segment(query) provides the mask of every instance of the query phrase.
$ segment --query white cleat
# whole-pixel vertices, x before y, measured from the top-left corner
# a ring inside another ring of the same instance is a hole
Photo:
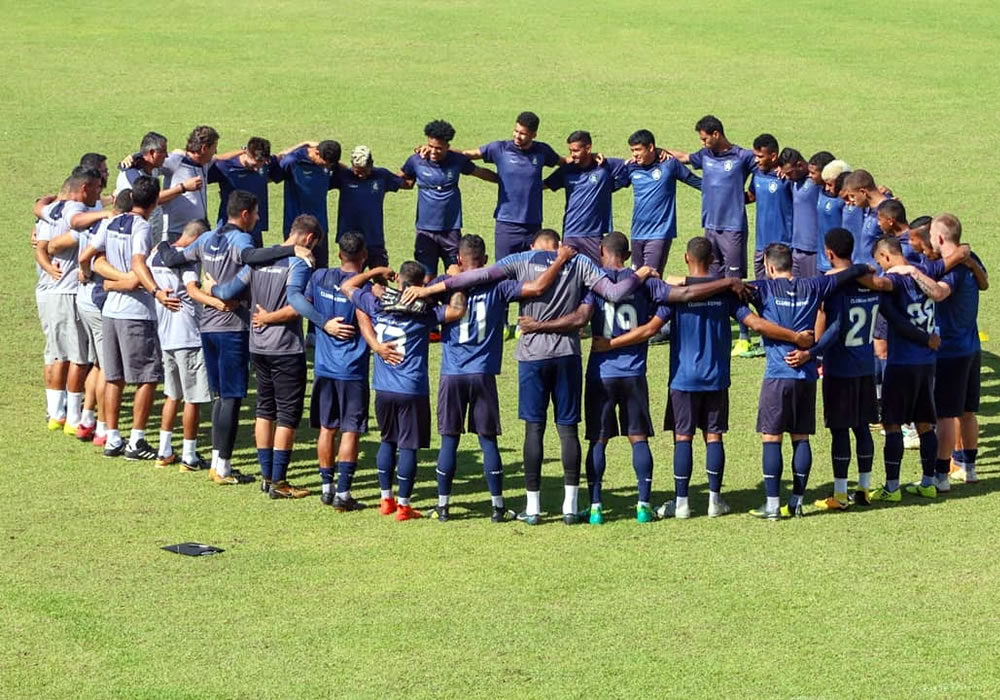
[[[672,518],[681,519],[687,519],[691,517],[690,507],[688,505],[678,508],[675,501],[671,500],[666,502],[657,509],[656,514],[662,519]]]
[[[951,485],[950,480],[948,475],[943,476],[945,477],[939,478],[935,477],[934,484],[939,494],[940,493],[945,493],[951,491]]]
[[[724,501],[720,499],[717,503],[709,503],[708,510],[708,517],[713,518],[722,516],[730,513],[730,506]]]

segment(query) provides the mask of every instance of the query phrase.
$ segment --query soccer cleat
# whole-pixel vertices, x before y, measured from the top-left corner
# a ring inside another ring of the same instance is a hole
[[[582,521],[577,513],[564,513],[562,517],[563,523],[566,525],[573,525],[580,524]]]
[[[395,517],[396,521],[403,521],[422,518],[421,512],[408,505],[403,505],[401,504],[397,506]]]
[[[847,510],[850,504],[847,500],[842,501],[834,496],[832,496],[825,499],[815,501],[814,504],[817,509],[828,511],[843,511]]]
[[[976,471],[975,466],[967,466],[965,470],[965,483],[970,484],[974,484],[979,482],[978,477]]]
[[[428,334],[428,342],[433,343],[440,343],[442,340],[442,334],[438,331],[433,331]]]
[[[321,504],[325,506],[332,506],[336,498],[335,494],[333,491],[321,493],[320,500]]]
[[[393,498],[383,498],[380,502],[380,515],[389,515],[397,511],[397,501]]]
[[[516,519],[517,515],[513,510],[500,506],[494,506],[491,518],[491,523],[500,523],[509,522]]]
[[[47,424],[47,428],[51,431],[55,431],[62,430],[66,422],[65,419],[61,419],[49,418]]]
[[[904,449],[909,450],[915,450],[920,448],[920,439],[916,429],[907,425],[902,426],[903,441]]]
[[[869,492],[869,497],[872,502],[877,501],[895,503],[901,502],[901,490],[897,489],[893,491],[889,491],[884,485]]]
[[[691,516],[690,506],[686,505],[678,508],[675,501],[671,500],[666,502],[657,509],[656,514],[661,518],[689,519]]]
[[[540,521],[540,515],[536,514],[529,514],[526,512],[521,512],[516,515],[516,520],[524,523],[528,525],[533,526],[538,525]]]
[[[262,478],[260,482],[260,491],[265,495],[269,495],[272,482],[271,480]]]
[[[449,506],[445,505],[446,506],[436,506],[431,510],[430,517],[441,522],[446,522],[450,519]]]
[[[708,517],[712,518],[716,517],[720,517],[724,515],[729,514],[731,510],[729,505],[723,500],[720,499],[714,503],[710,502],[708,508]]]
[[[978,483],[978,478],[974,467],[964,467],[966,468],[959,467],[959,469],[955,470],[950,473],[949,478],[953,480],[957,483],[973,484]]]
[[[156,458],[157,453],[144,438],[137,441],[134,449],[128,446],[127,443],[123,453],[125,459],[131,461],[148,461]]]
[[[934,485],[938,493],[946,493],[951,491],[951,484],[949,479],[949,475],[946,474],[942,476],[940,475],[935,477],[934,481]]]
[[[963,464],[957,462],[952,458],[950,461],[949,475],[954,475],[959,472],[964,471],[965,468]]]
[[[741,353],[737,356],[744,359],[750,359],[765,356],[767,352],[761,344],[752,344],[746,352]]]
[[[504,330],[503,337],[504,341],[510,340],[515,338],[517,326],[507,324]]]
[[[345,499],[335,496],[332,503],[333,508],[338,512],[350,512],[362,510],[367,507],[365,503],[358,501],[351,496],[350,496]]]
[[[78,440],[85,441],[89,441],[95,439],[96,429],[96,422],[94,425],[88,426],[81,424],[76,429],[75,436]]]
[[[237,485],[251,483],[256,479],[252,475],[244,474],[236,469],[232,469],[229,475],[222,477],[217,472],[211,471],[211,478],[214,483],[220,485]]]
[[[604,522],[603,510],[601,505],[592,505],[587,514],[587,523],[593,525],[602,525]]]
[[[752,516],[761,519],[775,521],[780,520],[781,516],[778,510],[771,511],[767,509],[765,505],[760,506],[760,507],[752,509],[747,512]]]
[[[210,467],[208,463],[200,454],[196,453],[193,460],[182,459],[179,465],[178,470],[181,472],[193,472],[206,470]]]
[[[936,498],[937,494],[937,489],[933,484],[928,486],[923,486],[918,482],[914,483],[908,484],[903,488],[908,494],[930,499]]]
[[[157,457],[156,463],[156,467],[163,468],[172,465],[178,461],[177,457],[175,453],[171,453],[170,455]]]
[[[272,482],[269,489],[268,494],[271,499],[280,499],[284,498],[291,499],[297,499],[307,497],[310,493],[308,489],[295,486],[286,481],[281,481],[277,482]]]
[[[781,518],[802,518],[804,515],[801,503],[793,507],[787,504],[783,506],[779,509],[779,514]]]
[[[123,441],[116,446],[105,446],[102,456],[112,458],[121,456],[125,453],[126,447],[126,443]]]
[[[731,357],[737,357],[749,351],[750,347],[749,341],[745,339],[738,339],[733,345],[731,351]]]
[[[70,425],[67,421],[63,426],[63,430],[64,434],[72,437],[76,436],[79,425]]]
[[[638,523],[649,523],[655,521],[655,515],[652,508],[648,505],[638,505],[636,513],[636,519]]]
[[[105,446],[107,441],[107,435],[94,435],[93,442],[94,446],[101,447]]]
[[[853,493],[851,497],[852,502],[856,505],[869,506],[872,502],[871,493],[869,489],[863,489],[859,487]]]

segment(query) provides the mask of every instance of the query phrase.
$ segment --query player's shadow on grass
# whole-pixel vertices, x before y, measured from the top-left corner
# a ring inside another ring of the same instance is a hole
[[[980,475],[998,472],[995,468],[983,471],[982,466],[994,467],[1000,463],[1000,422],[996,421],[1000,413],[1000,355],[983,351],[982,356],[980,417],[989,421],[980,423],[977,467]]]

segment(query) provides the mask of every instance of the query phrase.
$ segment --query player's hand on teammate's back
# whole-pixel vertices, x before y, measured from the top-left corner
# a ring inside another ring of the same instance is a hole
[[[934,351],[938,350],[941,344],[941,340],[940,336],[936,333],[932,333],[929,338],[928,343],[928,347]]]
[[[658,272],[652,267],[647,265],[643,265],[635,271],[635,274],[643,281],[651,277],[659,277]]]
[[[753,299],[753,291],[751,287],[738,278],[729,278],[732,292],[738,296],[745,304]]]
[[[802,367],[812,359],[807,350],[795,349],[786,354],[785,360],[788,365],[794,368]]]
[[[595,353],[602,353],[611,351],[610,339],[598,336],[592,336],[591,351]]]
[[[298,246],[297,244],[294,248],[295,252],[295,256],[305,261],[310,268],[315,268],[315,258],[312,252],[312,250],[304,246]]]
[[[347,340],[353,338],[356,332],[354,327],[350,324],[344,323],[344,316],[340,316],[329,319],[323,326],[324,331],[331,336],[341,340]]]
[[[807,350],[815,344],[815,335],[813,330],[806,330],[804,331],[798,331],[796,338],[796,344],[799,348]]]
[[[204,272],[204,280],[202,284],[202,288],[206,294],[211,295],[214,287],[216,283],[216,281],[208,272]]]
[[[164,307],[173,312],[180,310],[181,306],[181,301],[177,297],[172,295],[172,289],[163,289],[161,288],[156,291],[154,296]]]
[[[563,262],[565,262],[573,258],[577,254],[577,250],[570,246],[564,244],[560,244],[557,254],[557,259]]]
[[[203,180],[201,176],[195,176],[185,180],[183,183],[183,188],[188,192],[192,192],[201,189],[203,184]]]
[[[254,328],[262,328],[268,325],[268,312],[258,304],[255,304],[256,309],[251,317],[251,322]]]
[[[447,268],[445,272],[446,276],[456,276],[461,273],[461,267],[456,263],[451,263]]]
[[[239,302],[236,300],[224,300],[213,297],[211,302],[208,303],[213,308],[221,312],[233,312],[239,306]]]
[[[375,351],[388,365],[397,365],[401,363],[405,356],[396,349],[396,341],[387,341],[376,346]]]
[[[539,323],[534,318],[527,316],[518,316],[518,324],[521,329],[522,333],[530,334],[538,331]]]

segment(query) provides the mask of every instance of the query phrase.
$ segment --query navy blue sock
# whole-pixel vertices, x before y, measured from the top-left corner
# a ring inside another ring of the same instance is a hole
[[[767,497],[780,497],[780,490],[781,478],[783,470],[783,465],[782,444],[779,442],[764,442],[762,445],[763,449],[762,466],[764,479],[765,493]]]
[[[649,503],[651,498],[651,491],[653,468],[653,458],[647,441],[643,440],[632,444],[632,453],[633,467],[637,478],[638,494],[638,501],[645,503]]]
[[[260,466],[261,478],[266,481],[272,481],[273,467],[273,453],[272,448],[257,448],[258,461]]]
[[[812,463],[812,458],[811,447],[809,441],[804,439],[804,440],[793,441],[793,494],[798,497],[797,504],[801,502],[801,498],[805,493]]]
[[[938,443],[936,434],[933,430],[929,430],[919,436],[920,444],[920,454],[922,470],[922,476],[921,483],[926,486],[931,484],[935,475],[935,466]]]
[[[973,448],[971,449],[963,449],[963,462],[967,469],[970,467],[974,468],[976,464],[976,460],[978,455],[978,448]]]
[[[950,458],[946,457],[947,458],[937,458],[935,461],[935,469],[937,478],[941,478],[948,475],[950,471]]]
[[[273,449],[273,460],[272,475],[274,481],[285,481],[287,477],[287,472],[291,460],[292,450],[285,450]]]
[[[332,485],[334,481],[334,467],[319,467],[319,472],[322,482],[324,486],[328,485]]]
[[[674,444],[673,457],[673,467],[675,486],[675,496],[684,498],[688,497],[689,487],[689,483],[693,469],[693,450],[691,441],[686,441],[676,440]]]
[[[606,467],[605,451],[607,446],[603,443],[598,441],[590,444],[587,455],[586,464],[588,488],[591,504],[601,503],[602,493],[602,482]]]
[[[377,473],[380,490],[384,491],[388,491],[392,489],[393,479],[396,461],[396,443],[382,442],[379,447],[376,456]]]
[[[706,442],[706,469],[709,486],[709,491],[713,493],[720,493],[722,488],[725,466],[725,451],[724,444],[721,440],[716,442]]]
[[[874,443],[870,429],[867,424],[853,429],[856,445],[856,456],[858,463],[858,473],[871,473],[872,467],[874,456]]]
[[[503,467],[496,437],[479,435],[479,442],[483,455],[483,471],[491,497],[501,497],[503,493]]]
[[[901,432],[887,432],[883,451],[886,476],[886,483],[890,491],[895,490],[893,486],[898,488],[898,484],[900,476],[900,466],[904,452],[903,441],[903,437]]]
[[[456,435],[442,435],[437,463],[436,472],[438,495],[447,496],[451,494],[453,482],[456,470],[457,453],[460,437]]]
[[[965,462],[965,454],[966,450],[953,449],[951,459],[960,465],[964,466]]]
[[[833,472],[834,478],[845,479],[848,477],[849,466],[851,458],[851,452],[850,433],[848,429],[831,429],[831,456],[833,464]]]
[[[399,451],[397,476],[399,496],[401,498],[410,498],[414,489],[417,466],[416,449],[410,449],[400,448]]]
[[[355,472],[357,466],[357,462],[338,462],[337,493],[346,493],[351,489]]]

